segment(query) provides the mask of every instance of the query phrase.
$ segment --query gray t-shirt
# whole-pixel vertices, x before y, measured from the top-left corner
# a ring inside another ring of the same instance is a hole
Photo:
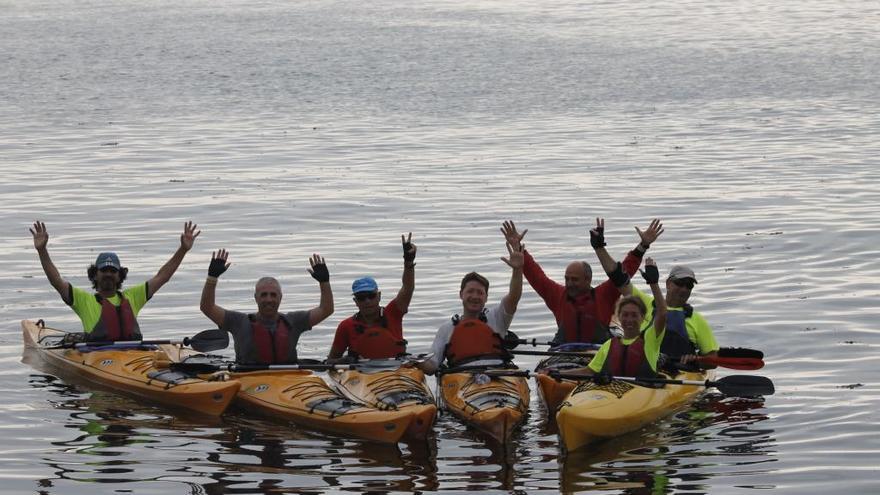
[[[255,314],[249,314],[227,310],[225,314],[223,324],[220,328],[232,334],[234,343],[236,362],[240,364],[266,364],[261,359],[255,343],[252,325],[252,317],[255,321],[259,317]],[[309,310],[279,313],[279,317],[285,321],[289,330],[287,356],[285,362],[295,363],[297,359],[296,347],[301,334],[311,329],[309,325]],[[277,321],[270,324],[262,322],[273,337],[277,327]]]

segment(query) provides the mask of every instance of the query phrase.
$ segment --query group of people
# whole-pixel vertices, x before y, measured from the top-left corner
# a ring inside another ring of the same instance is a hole
[[[524,277],[556,318],[557,330],[552,342],[558,344],[579,342],[602,344],[586,371],[631,376],[654,376],[664,362],[678,368],[691,366],[697,356],[713,355],[719,350],[710,326],[687,302],[698,279],[691,268],[680,265],[672,267],[665,282],[665,296],[660,287],[658,266],[648,257],[641,273],[651,289],[651,296],[634,287],[631,278],[636,274],[649,247],[663,232],[662,224],[655,218],[644,231],[636,227],[640,242],[618,263],[606,250],[603,218],[590,231],[590,242],[608,279],[593,287],[591,265],[585,261],[573,261],[566,267],[563,284],[550,279],[521,242],[528,231],[519,232],[511,220],[501,224],[508,256],[500,259],[512,269],[507,292],[495,305],[488,305],[489,280],[474,271],[463,276],[460,287],[461,310],[438,328],[428,359],[418,363],[426,373],[434,373],[442,366],[493,366],[510,362],[509,346],[517,340],[509,329],[521,298]],[[200,301],[200,310],[221,329],[233,335],[236,362],[243,364],[283,364],[296,362],[298,337],[331,316],[335,309],[327,264],[319,254],[311,255],[309,272],[320,286],[319,305],[308,310],[281,312],[282,288],[277,278],[261,277],[255,284],[256,313],[244,313],[225,309],[216,303],[215,290],[220,277],[230,266],[228,250],[221,249],[212,253]],[[146,282],[122,289],[128,272],[114,252],[101,252],[87,271],[94,292],[75,287],[61,276],[48,254],[48,230],[43,222],[36,221],[30,230],[40,261],[49,282],[83,322],[83,333],[70,334],[83,341],[142,340],[136,316],[145,304],[171,278],[201,232],[193,222],[186,222],[175,254]],[[416,248],[411,235],[401,236],[403,271],[401,287],[394,298],[383,307],[378,283],[371,277],[359,278],[352,283],[352,296],[358,312],[339,323],[327,359],[328,363],[348,359],[376,359],[400,357],[408,352],[402,323],[414,294]],[[623,334],[611,330],[615,315]]]

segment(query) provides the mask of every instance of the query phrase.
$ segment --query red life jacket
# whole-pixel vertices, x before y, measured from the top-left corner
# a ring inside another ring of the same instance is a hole
[[[458,366],[467,362],[483,359],[495,359],[508,360],[510,356],[503,346],[501,338],[484,320],[485,317],[479,318],[471,318],[460,320],[456,316],[453,320],[455,323],[450,340],[446,347],[445,355],[450,367]]]
[[[400,340],[395,337],[387,326],[386,320],[383,316],[381,324],[366,326],[361,323],[357,323],[355,327],[355,335],[352,336],[352,341],[348,353],[357,358],[374,359],[394,358],[406,353],[406,340]]]
[[[562,308],[560,316],[557,322],[562,329],[566,343],[580,342],[602,344],[611,337],[607,324],[600,321],[596,305],[595,290],[591,289],[590,297],[571,298],[566,295],[566,301]]]
[[[118,307],[98,294],[95,294],[95,298],[101,305],[101,314],[100,318],[91,331],[87,335],[87,340],[92,342],[101,341],[119,341],[142,340],[142,336],[133,311],[129,302],[122,293],[116,292],[121,301]]]
[[[611,339],[609,352],[603,365],[602,371],[611,375],[646,378],[655,376],[654,370],[652,370],[645,354],[644,343],[644,339],[640,337],[628,345],[623,344],[623,340],[619,337],[615,337]]]
[[[282,364],[288,362],[288,352],[290,329],[284,318],[278,317],[276,328],[273,335],[263,323],[256,317],[251,317],[251,324],[253,335],[253,340],[260,362],[257,364]]]

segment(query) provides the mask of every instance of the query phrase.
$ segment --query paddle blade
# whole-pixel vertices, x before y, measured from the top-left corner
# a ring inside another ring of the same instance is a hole
[[[731,358],[752,358],[762,360],[764,356],[762,351],[751,349],[738,347],[734,348],[730,347],[721,347],[717,353],[718,357]]]
[[[752,358],[744,357],[740,358],[734,357],[720,357],[705,356],[697,358],[697,361],[702,364],[741,370],[757,370],[763,368],[764,364],[763,360],[756,358]]]
[[[210,352],[226,348],[229,344],[229,337],[226,331],[218,329],[209,329],[201,332],[190,338],[184,339],[184,345],[188,345],[198,352]]]
[[[712,386],[717,388],[723,395],[742,397],[755,397],[775,394],[775,388],[772,382],[769,378],[761,376],[745,375],[730,375],[713,382],[707,382],[707,386]]]

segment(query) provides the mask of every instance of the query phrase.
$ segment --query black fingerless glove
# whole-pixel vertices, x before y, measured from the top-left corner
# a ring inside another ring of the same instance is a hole
[[[329,282],[329,271],[325,263],[317,263],[312,267],[311,276],[320,283],[325,282]]]
[[[621,288],[625,286],[629,283],[629,276],[623,271],[621,263],[617,262],[614,270],[607,273],[608,277],[616,287]]]
[[[596,228],[590,230],[590,244],[594,249],[598,249],[606,246],[604,235],[604,228]]]
[[[404,261],[407,266],[414,264],[415,256],[416,258],[416,253],[412,250],[413,246],[411,242],[402,242],[403,251],[403,255]]]
[[[640,271],[641,274],[645,281],[650,285],[654,284],[659,283],[659,271],[656,265],[646,265],[645,269]]]
[[[218,277],[225,272],[227,268],[225,260],[218,258],[212,258],[209,267],[208,272],[208,276],[213,277]]]
[[[598,385],[607,385],[611,383],[612,377],[607,373],[604,372],[593,375],[593,379],[594,383]]]

